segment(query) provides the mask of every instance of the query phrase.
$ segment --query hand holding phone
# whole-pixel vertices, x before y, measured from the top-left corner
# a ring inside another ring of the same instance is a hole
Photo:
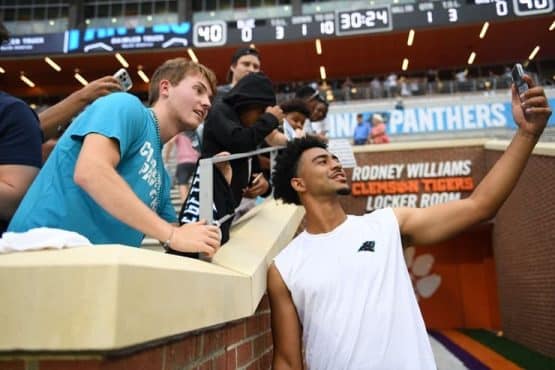
[[[251,177],[251,180],[249,182],[248,187],[252,187],[252,186],[256,185],[263,175],[263,173],[261,172],[256,175],[253,174]]]
[[[131,78],[128,72],[123,67],[114,74],[114,76],[119,82],[123,91],[127,91],[130,90],[133,85]]]
[[[517,89],[519,96],[521,95],[528,90],[528,86],[527,82],[523,79],[523,77],[525,73],[523,68],[521,64],[517,63],[515,65],[512,70],[512,78],[515,85]]]

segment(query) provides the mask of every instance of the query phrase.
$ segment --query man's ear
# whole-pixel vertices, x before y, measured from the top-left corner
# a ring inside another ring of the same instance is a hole
[[[296,177],[295,177],[290,180],[290,183],[293,189],[297,192],[304,192],[306,189],[305,183],[304,183],[303,179]]]
[[[169,91],[171,84],[169,80],[165,79],[164,79],[160,81],[159,86],[159,96],[163,96],[167,97],[169,95]]]

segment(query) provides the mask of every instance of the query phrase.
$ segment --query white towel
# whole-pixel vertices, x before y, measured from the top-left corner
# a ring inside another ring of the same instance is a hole
[[[13,252],[46,249],[60,249],[68,247],[85,246],[92,246],[91,242],[85,237],[75,232],[52,228],[40,227],[22,233],[10,232],[5,232],[0,239],[0,253],[8,253]]]

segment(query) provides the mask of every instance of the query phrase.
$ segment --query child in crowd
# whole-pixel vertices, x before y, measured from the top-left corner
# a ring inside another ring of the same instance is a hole
[[[283,127],[283,131],[289,141],[293,140],[295,138],[299,138],[305,135],[303,129],[305,122],[310,116],[310,112],[306,103],[300,99],[292,99],[285,102],[280,105],[284,114]]]

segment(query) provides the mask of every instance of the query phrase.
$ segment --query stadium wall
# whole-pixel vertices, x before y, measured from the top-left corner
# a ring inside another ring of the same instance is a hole
[[[552,151],[532,156],[515,190],[496,216],[493,234],[493,245],[498,281],[502,327],[506,337],[555,359],[555,193],[554,189],[555,179],[555,147],[551,146]],[[504,146],[486,147],[486,161],[489,168],[501,156]]]
[[[215,328],[208,328],[160,343],[152,343],[119,352],[95,353],[52,354],[48,353],[20,356],[15,353],[0,357],[0,370],[73,370],[77,369],[88,370],[174,370],[178,369],[217,370],[271,370],[272,340],[270,328],[270,315],[268,299],[264,296],[255,313],[250,317],[225,324]]]

